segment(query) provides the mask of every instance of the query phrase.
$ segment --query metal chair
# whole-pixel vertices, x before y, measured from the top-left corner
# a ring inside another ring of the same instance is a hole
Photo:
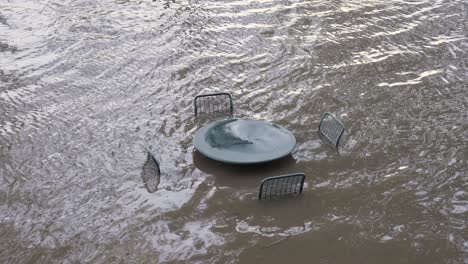
[[[305,177],[304,173],[297,173],[295,174],[291,174],[279,176],[269,177],[263,180],[262,180],[259,191],[259,200],[266,199],[276,199],[283,198],[287,196],[302,194]]]
[[[148,151],[147,154],[147,158],[143,166],[142,172],[142,176],[144,184],[149,193],[153,193],[153,192],[157,191],[160,180],[161,173],[159,163],[157,159]]]
[[[194,99],[194,105],[195,117],[202,113],[204,113],[211,116],[214,115],[228,113],[231,115],[233,114],[233,102],[231,94],[227,93],[216,93],[212,94],[197,95]]]
[[[346,129],[341,121],[340,121],[332,114],[328,112],[327,112],[322,115],[322,116],[318,129],[318,133],[322,135],[327,139],[338,149],[339,143]]]

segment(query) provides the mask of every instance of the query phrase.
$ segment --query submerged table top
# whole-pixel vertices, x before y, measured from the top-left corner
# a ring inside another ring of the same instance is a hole
[[[204,155],[210,158],[221,162],[237,164],[251,164],[267,162],[287,156],[293,151],[296,145],[296,140],[293,134],[283,127],[263,121],[257,120],[232,119],[212,122],[198,130],[194,138],[194,144],[196,149]]]

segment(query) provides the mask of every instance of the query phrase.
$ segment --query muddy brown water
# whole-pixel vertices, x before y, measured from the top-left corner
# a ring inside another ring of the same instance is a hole
[[[0,262],[8,263],[302,263],[468,263],[468,185],[467,174],[468,110],[468,3],[464,0],[381,1],[377,0],[286,1],[106,0],[102,1],[70,0],[0,0]],[[199,93],[230,92],[235,100],[235,116],[266,120],[287,127],[296,137],[298,144],[291,157],[269,164],[245,167],[225,165],[206,159],[193,149],[192,138],[202,121],[194,119],[192,100]],[[304,172],[307,176],[303,195],[297,198],[270,202],[257,201],[257,189],[262,178],[294,172]],[[325,111],[332,112],[344,122],[350,131],[339,154],[321,140],[316,132],[320,116]],[[148,192],[142,178],[142,170],[147,158],[147,148],[161,161],[161,177],[156,192]]]

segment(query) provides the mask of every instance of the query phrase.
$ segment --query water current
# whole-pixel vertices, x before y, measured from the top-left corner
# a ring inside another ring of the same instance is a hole
[[[464,0],[266,0],[259,1],[208,0],[0,0],[0,262],[8,263],[286,263],[293,261],[299,263],[468,263],[468,185],[466,160],[468,156],[468,2]],[[192,101],[196,94],[230,91],[234,100],[236,116],[270,121],[289,129],[297,138],[297,147],[290,157],[273,163],[250,167],[230,166],[209,160],[195,151],[192,142],[194,134],[203,122],[194,118]],[[304,191],[300,197],[278,201],[258,202],[258,184],[265,177],[303,171],[306,176]],[[349,131],[338,153],[316,135],[321,113],[329,111],[341,119]],[[142,172],[148,158],[147,148],[160,160],[161,177],[150,192],[143,181]]]

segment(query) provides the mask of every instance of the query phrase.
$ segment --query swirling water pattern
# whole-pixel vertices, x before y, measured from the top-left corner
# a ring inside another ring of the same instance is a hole
[[[468,211],[467,149],[468,135],[468,2],[461,0],[369,0],[293,1],[106,0],[102,1],[4,0],[0,2],[0,221],[0,259],[3,263],[32,262],[47,263],[106,262],[282,263],[293,260],[314,263],[467,263],[468,245],[467,227]],[[194,152],[191,139],[201,123],[193,117],[192,100],[196,94],[225,91],[233,94],[237,116],[264,119],[286,127],[295,134],[298,146],[292,157],[272,164],[244,168],[213,163]],[[261,204],[255,199],[261,178],[300,171],[308,175],[302,198]],[[318,138],[316,131],[320,115],[326,111],[334,112],[347,126],[350,132],[339,155]],[[157,155],[162,168],[157,192],[148,193],[141,178],[141,171],[147,157],[147,148]]]

